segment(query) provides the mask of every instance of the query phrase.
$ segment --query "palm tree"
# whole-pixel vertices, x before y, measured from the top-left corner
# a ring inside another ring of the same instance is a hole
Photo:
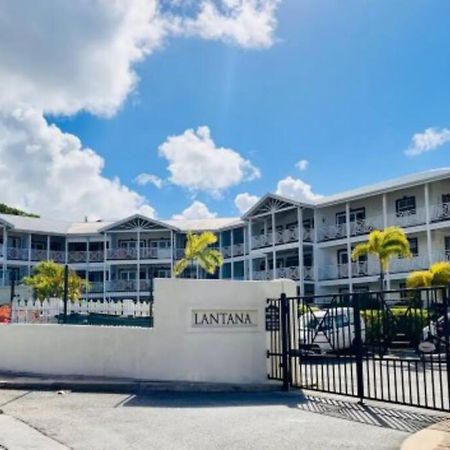
[[[213,233],[208,231],[200,234],[194,234],[190,232],[187,235],[187,240],[183,258],[175,264],[174,272],[175,276],[180,276],[191,263],[197,262],[204,270],[210,274],[214,274],[218,267],[220,267],[223,263],[223,258],[221,252],[215,249],[209,247],[217,242],[217,236]]]
[[[445,286],[449,284],[450,280],[450,262],[446,261],[433,263],[428,270],[411,272],[407,279],[407,288],[416,288],[436,286]]]
[[[384,278],[385,274],[388,270],[390,260],[394,257],[411,257],[412,255],[410,249],[409,242],[404,231],[400,228],[395,226],[391,226],[381,230],[374,230],[369,235],[368,241],[357,245],[352,252],[352,260],[355,261],[361,256],[371,254],[376,256],[379,260],[380,272],[380,285],[382,291],[384,288]]]

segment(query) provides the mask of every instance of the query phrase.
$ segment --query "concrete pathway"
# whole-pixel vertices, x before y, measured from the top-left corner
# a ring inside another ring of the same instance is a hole
[[[400,450],[446,450],[450,449],[450,420],[447,420],[433,425],[414,434],[405,440]]]

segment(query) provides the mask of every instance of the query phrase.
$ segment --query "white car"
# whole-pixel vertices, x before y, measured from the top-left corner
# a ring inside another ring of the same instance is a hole
[[[308,353],[319,354],[350,349],[354,347],[355,343],[355,335],[354,312],[353,308],[349,307],[334,307],[329,309],[315,312],[308,312],[299,316],[299,347],[301,352]],[[365,322],[361,316],[361,338],[363,343],[365,340]]]

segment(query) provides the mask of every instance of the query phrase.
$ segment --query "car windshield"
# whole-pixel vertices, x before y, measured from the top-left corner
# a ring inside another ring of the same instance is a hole
[[[324,330],[334,328],[340,328],[348,325],[347,317],[342,314],[337,314],[333,315],[330,313],[325,315],[321,315],[317,317],[313,315],[308,314],[308,315],[304,323],[304,328],[311,330],[316,330],[320,326],[320,330]]]

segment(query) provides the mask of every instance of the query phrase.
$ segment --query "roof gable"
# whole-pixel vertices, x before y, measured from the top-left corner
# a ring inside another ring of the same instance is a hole
[[[140,214],[135,214],[119,221],[110,224],[100,229],[99,232],[116,231],[129,231],[138,229],[143,230],[160,230],[162,229],[177,230],[177,228],[171,225],[145,216]]]
[[[287,208],[295,206],[306,206],[292,199],[285,198],[275,194],[268,193],[264,196],[251,208],[243,215],[243,218],[248,218],[254,216],[265,214],[278,211]]]

